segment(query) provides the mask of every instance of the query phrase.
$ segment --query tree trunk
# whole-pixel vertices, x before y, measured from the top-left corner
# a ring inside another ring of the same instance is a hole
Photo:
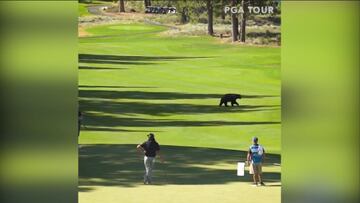
[[[213,9],[212,0],[207,0],[206,4],[208,13],[208,34],[212,36],[213,34],[214,36],[213,25]]]
[[[188,19],[187,12],[187,8],[185,7],[184,6],[181,12],[181,23],[184,24],[186,23]]]
[[[221,18],[223,22],[225,19],[225,10],[224,12],[225,4],[225,0],[221,0],[221,10],[222,8],[221,14]]]
[[[119,12],[125,12],[124,0],[119,0]]]
[[[232,29],[232,41],[234,42],[238,40],[238,18],[236,13],[231,13],[231,17]],[[231,6],[233,7],[236,6],[236,0],[232,0],[231,2]]]
[[[151,6],[151,0],[144,0],[145,9],[147,6]]]
[[[244,12],[242,13],[241,14],[241,19],[240,36],[240,40],[241,42],[245,42],[246,38],[246,22],[247,14],[247,10],[245,6],[245,0],[242,0],[241,3],[242,8],[244,8]]]

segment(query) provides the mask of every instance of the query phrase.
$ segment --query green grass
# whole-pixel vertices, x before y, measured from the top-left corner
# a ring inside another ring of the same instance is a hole
[[[269,164],[263,170],[279,175],[269,177],[273,183],[279,183],[280,168],[270,165],[280,160],[280,49],[267,47],[246,47],[219,43],[211,37],[164,37],[157,34],[165,28],[156,26],[134,24],[132,25],[110,25],[91,28],[86,30],[94,36],[79,39],[79,90],[80,108],[84,113],[86,128],[81,131],[79,143],[87,145],[80,152],[80,202],[95,202],[101,198],[103,202],[112,202],[119,198],[127,202],[142,202],[138,198],[151,191],[163,202],[168,202],[173,198],[180,198],[179,202],[184,202],[199,198],[197,202],[236,202],[241,199],[245,202],[251,202],[248,197],[239,194],[255,194],[257,189],[249,187],[250,176],[239,180],[235,175],[236,161],[244,159],[244,153],[251,143],[251,137],[258,136],[261,143],[272,158],[268,160]],[[141,185],[142,168],[141,161],[133,150],[135,145],[144,141],[148,132],[154,132],[159,143],[167,146],[162,149],[169,163],[166,182],[160,168],[155,173],[158,178],[158,185],[147,187]],[[245,97],[240,100],[240,107],[219,107],[219,98],[226,93],[240,93]],[[280,202],[280,187],[267,187],[259,190],[259,200],[266,196],[268,202]],[[194,192],[195,187],[200,191]]]
[[[189,147],[162,146],[162,151],[166,152],[166,163],[156,163],[153,180],[155,185],[145,186],[140,181],[143,172],[142,157],[137,155],[136,151],[133,145],[84,145],[80,150],[79,180],[80,202],[113,202],[117,199],[121,199],[125,202],[146,202],[150,201],[159,202],[236,202],[251,202],[257,200],[259,195],[261,200],[266,198],[267,202],[280,202],[280,190],[279,183],[281,174],[277,167],[269,163],[280,163],[280,155],[271,155],[267,156],[267,163],[264,168],[263,177],[268,186],[263,188],[253,188],[250,186],[251,178],[246,168],[246,175],[242,177],[237,177],[234,168],[235,163],[240,159],[245,159],[246,152],[231,150]],[[144,199],[144,194],[153,193]]]
[[[93,14],[89,13],[87,7],[93,5],[99,5],[103,4],[106,5],[111,3],[112,2],[102,1],[93,1],[90,3],[78,3],[78,12],[80,17],[87,16],[89,16]]]
[[[156,26],[146,26],[139,24],[130,24],[118,25],[114,24],[116,25],[102,25],[88,28],[87,31],[93,35],[98,36],[119,35],[123,36],[126,35],[142,34],[147,33],[152,33],[162,31],[166,29],[164,27]]]
[[[85,3],[79,3],[78,6],[78,12],[80,17],[85,16],[91,15],[88,11],[87,6],[89,5]]]

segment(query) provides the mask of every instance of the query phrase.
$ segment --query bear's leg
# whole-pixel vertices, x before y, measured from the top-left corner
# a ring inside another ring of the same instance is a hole
[[[239,106],[239,102],[238,104],[235,100],[234,103],[235,104],[238,106]]]
[[[233,101],[231,101],[231,106],[234,106],[235,102]]]
[[[222,106],[224,102],[222,100],[219,105],[220,106]]]
[[[226,100],[225,104],[226,108],[228,106],[228,102]]]

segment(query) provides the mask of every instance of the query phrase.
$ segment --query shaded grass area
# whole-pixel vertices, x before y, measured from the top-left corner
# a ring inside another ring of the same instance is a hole
[[[108,129],[102,127],[114,127],[118,126],[129,127],[145,127],[164,126],[177,127],[200,126],[213,126],[236,125],[253,125],[280,124],[280,121],[224,121],[220,119],[211,121],[187,120],[182,120],[163,118],[141,118],[123,117],[138,114],[152,116],[186,115],[207,114],[250,113],[251,112],[277,110],[281,107],[278,105],[243,105],[232,107],[221,107],[217,106],[219,99],[223,95],[217,94],[201,94],[162,92],[131,91],[105,90],[96,90],[90,89],[88,90],[80,90],[79,95],[82,99],[80,102],[82,110],[86,112],[87,119],[85,125],[93,127],[85,130],[101,130]],[[193,99],[215,99],[214,104],[211,105],[203,104],[171,103],[170,100],[191,100]],[[272,95],[244,95],[243,98],[256,98],[277,97]],[[135,101],[113,101],[118,99],[132,99],[141,100],[141,102]],[[159,100],[165,101],[162,103],[150,103],[146,101]],[[96,111],[102,114],[90,113]]]
[[[185,57],[179,56],[131,56],[107,55],[85,54],[79,54],[79,63],[83,63],[102,64],[114,64],[135,65],[155,65],[157,60],[158,61],[167,61],[182,60],[186,60],[206,58],[211,58],[209,57],[195,57],[183,56]]]
[[[169,92],[160,92],[140,91],[136,90],[132,91],[124,90],[120,91],[116,90],[105,90],[83,89],[79,91],[79,96],[82,98],[90,98],[97,99],[95,98],[110,99],[117,99],[121,98],[126,99],[133,99],[156,100],[169,100],[192,99],[216,99],[220,100],[220,98],[224,95],[220,94],[215,94],[207,93],[209,94],[191,93]],[[277,95],[241,95],[241,97],[245,99],[249,99],[254,98],[254,99],[263,98],[280,97]],[[132,87],[135,88],[155,88],[153,87]],[[127,86],[123,86],[123,88],[127,89]],[[84,87],[90,87],[88,86],[81,86]],[[105,86],[108,87],[112,86]]]
[[[236,162],[246,160],[246,152],[242,151],[192,147],[168,146],[161,146],[161,150],[165,157],[165,163],[156,162],[154,174],[154,185],[181,185],[224,184],[234,182],[246,182],[250,183],[252,180],[250,175],[246,172],[244,177],[240,177],[236,176]],[[124,144],[120,145],[83,145],[79,151],[79,181],[80,191],[84,192],[91,191],[91,186],[110,186],[135,187],[142,184],[144,169],[142,155],[138,154],[135,149],[136,145]],[[264,166],[264,172],[263,177],[265,182],[269,183],[274,182],[280,182],[281,177],[279,167],[275,167],[273,163],[280,163],[280,155],[268,154]]]

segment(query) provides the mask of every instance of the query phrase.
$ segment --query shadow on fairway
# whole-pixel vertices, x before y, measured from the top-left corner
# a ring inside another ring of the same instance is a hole
[[[211,58],[209,57],[199,57],[179,56],[136,56],[112,55],[106,55],[88,54],[79,54],[79,59],[80,61],[84,59],[95,60],[111,60],[130,61],[148,61],[175,60],[189,59],[204,58]]]
[[[79,54],[78,56],[79,60],[79,63],[88,63],[109,64],[114,64],[135,65],[146,65],[155,64],[156,61],[168,61],[181,60],[192,59],[211,58],[209,57],[197,57],[175,56],[127,56],[111,55],[107,55],[85,54]]]
[[[240,113],[262,111],[279,110],[280,106],[278,105],[243,105],[231,107],[220,107],[216,105],[209,105],[187,104],[170,103],[168,104],[149,103],[143,102],[115,102],[109,101],[87,100],[80,101],[81,109],[84,112],[90,112],[94,111],[113,114],[120,116],[138,114],[160,116],[166,116],[176,114],[200,114],[223,113],[232,113],[236,112]],[[97,114],[85,113],[85,116],[89,118],[98,119]],[[110,116],[108,119],[112,118]],[[119,117],[114,117],[115,119]]]
[[[144,99],[165,100],[188,99],[219,99],[225,94],[215,94],[207,93],[209,94],[193,93],[169,92],[159,92],[137,91],[128,91],[106,90],[83,89],[79,89],[79,98],[90,98],[113,99]],[[242,99],[256,99],[276,97],[281,97],[276,95],[242,95]],[[111,88],[113,86],[100,86],[105,88],[107,87]],[[126,86],[123,87],[126,88]],[[151,87],[146,87],[149,88]],[[240,102],[241,104],[241,99]]]
[[[237,161],[245,161],[247,152],[242,151],[192,147],[162,146],[161,151],[165,155],[166,163],[156,162],[155,167],[153,180],[155,185],[165,185],[169,184],[182,185],[215,184],[224,184],[234,182],[252,182],[252,177],[246,172],[244,177],[240,177],[236,176]],[[83,145],[79,150],[79,185],[82,192],[91,191],[88,187],[95,186],[112,186],[135,187],[142,184],[144,170],[143,161],[143,156],[137,153],[134,145]],[[263,175],[264,182],[280,182],[281,176],[280,172],[264,172]],[[271,165],[274,163],[280,163],[280,155],[267,154],[266,165]],[[225,165],[231,165],[230,167]]]
[[[127,88],[127,86],[81,86],[87,89],[79,89],[80,105],[81,112],[84,112],[84,125],[91,127],[83,130],[104,131],[124,131],[121,129],[113,129],[113,127],[176,127],[238,125],[255,125],[280,124],[280,121],[223,121],[219,120],[205,121],[199,120],[195,121],[189,120],[159,119],[150,119],[135,117],[131,117],[134,115],[169,116],[174,115],[185,114],[189,115],[194,114],[234,113],[241,113],[265,111],[272,111],[280,109],[280,105],[243,105],[240,99],[240,106],[219,107],[218,104],[222,94],[209,94],[191,93],[169,92],[126,91],[112,90],[98,90],[97,87],[120,88]],[[158,100],[166,101],[183,100],[185,99],[192,100],[203,100],[204,104],[197,104],[185,103],[174,103],[170,102],[164,103],[150,103],[145,101]],[[243,95],[243,99],[261,99],[269,97],[279,97],[274,95]],[[144,102],[134,101],[113,101],[119,99],[131,99],[144,100]],[[213,99],[214,101],[205,101],[205,99]],[[138,88],[134,86],[128,88]],[[209,106],[205,102],[211,103]],[[100,112],[98,113],[89,113],[91,112]]]
[[[241,121],[203,120],[184,120],[151,118],[153,119],[134,117],[128,117],[137,114],[159,116],[166,116],[180,114],[198,114],[221,113],[226,113],[237,112],[239,113],[261,111],[270,111],[279,109],[277,105],[242,105],[239,107],[222,107],[207,105],[177,104],[159,104],[136,102],[125,102],[97,101],[80,101],[81,109],[84,113],[84,125],[89,126],[83,130],[106,131],[124,131],[120,129],[111,129],[115,127],[185,127],[208,126],[246,125],[269,125],[280,124],[280,121]],[[103,113],[93,113],[94,111]]]
[[[240,99],[240,106],[219,107],[218,104],[221,94],[200,94],[192,93],[162,92],[128,91],[83,89],[79,91],[80,103],[80,108],[84,113],[84,125],[91,127],[87,130],[102,131],[123,131],[120,129],[110,129],[113,127],[155,127],[174,126],[178,127],[199,126],[241,125],[255,125],[280,124],[280,121],[223,121],[219,120],[205,121],[198,120],[194,121],[167,119],[150,119],[135,117],[131,117],[134,115],[146,115],[159,116],[202,114],[227,113],[240,113],[266,111],[280,110],[280,105],[242,105]],[[203,100],[208,103],[213,103],[210,105],[204,104],[174,103],[170,102],[166,103],[150,103],[145,101],[158,100],[166,101],[185,99],[193,100],[194,99]],[[253,99],[269,97],[278,97],[271,95],[244,95],[244,99]],[[133,99],[144,100],[144,102],[132,101],[113,101],[118,99]],[[215,99],[212,101],[205,101],[205,99]],[[121,89],[124,86],[114,86]],[[98,113],[90,113],[92,112],[100,112]]]
[[[84,125],[81,130],[82,131],[99,131],[116,132],[142,132],[147,133],[150,131],[148,130],[130,130],[124,129],[112,128],[106,127],[92,126],[88,126],[84,127]],[[162,132],[164,131],[153,130],[150,132]]]
[[[242,95],[242,98],[245,99],[257,99],[266,98],[270,98],[281,97],[278,95]]]
[[[82,88],[142,88],[140,89],[147,88],[157,88],[159,87],[145,86],[125,86],[111,85],[105,86],[107,85],[80,85],[77,87]]]
[[[165,100],[188,99],[201,99],[218,98],[220,99],[222,95],[218,94],[203,94],[189,93],[167,92],[158,92],[136,91],[127,91],[107,90],[83,89],[79,90],[79,97],[82,98],[91,98],[114,99],[136,99],[159,100]]]
[[[125,70],[129,68],[113,68],[101,67],[97,67],[83,66],[79,66],[79,70]]]
[[[222,120],[214,121],[198,121],[186,120],[164,119],[150,119],[140,118],[118,117],[109,116],[101,115],[101,116],[89,114],[86,117],[85,125],[89,127],[83,130],[108,131],[125,131],[121,129],[112,129],[112,127],[191,127],[218,126],[222,126],[239,125],[237,126],[246,125],[272,125],[281,124],[281,121],[220,121]]]
[[[82,59],[78,61],[81,63],[89,63],[106,64],[112,64],[129,65],[152,65],[156,63],[141,62],[137,62],[135,61],[133,62],[127,61],[107,60],[98,60],[86,59]]]

